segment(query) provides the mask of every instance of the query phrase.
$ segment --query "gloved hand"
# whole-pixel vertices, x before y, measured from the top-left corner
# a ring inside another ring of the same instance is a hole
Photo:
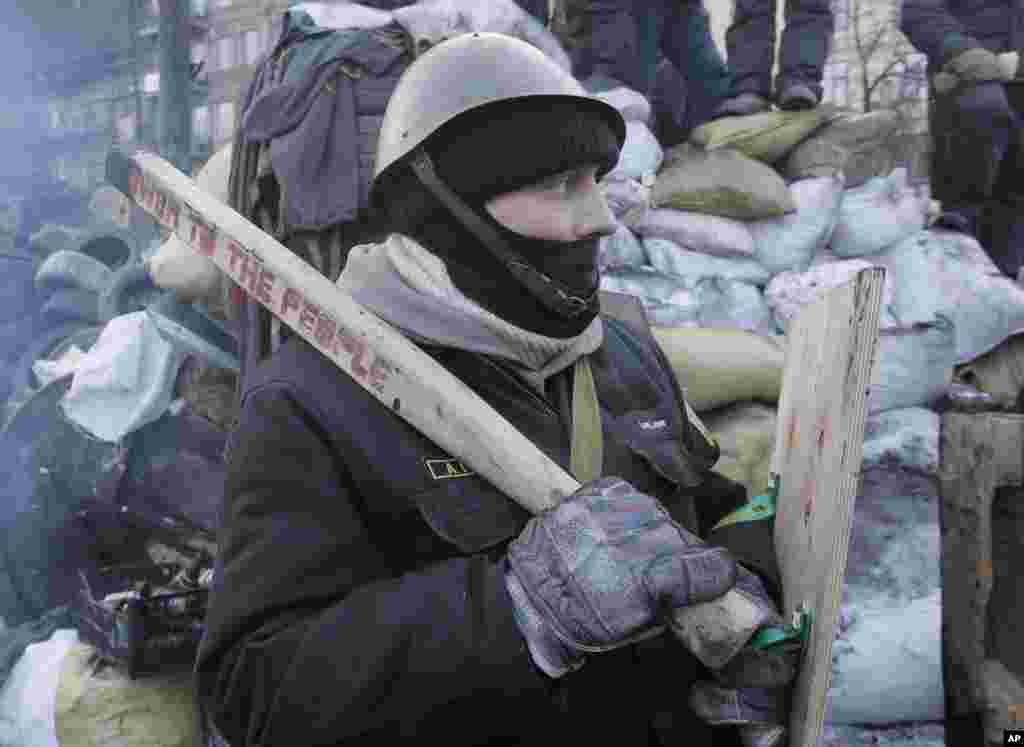
[[[586,484],[556,507],[533,518],[508,548],[506,582],[519,626],[523,633],[535,664],[553,678],[582,667],[587,653],[609,651],[662,633],[671,623],[671,611],[688,605],[710,601],[726,593],[736,582],[737,565],[725,549],[709,546],[675,522],[660,503],[619,478],[608,477]]]
[[[691,693],[690,704],[696,714],[711,725],[729,724],[741,726],[740,735],[746,747],[773,747],[784,743],[791,696],[800,656],[800,645],[783,644],[765,652],[748,645],[721,669],[713,672],[716,682],[697,682]],[[736,585],[737,591],[754,600],[768,611],[770,621],[765,625],[782,625],[782,617],[758,576],[739,564]]]
[[[984,48],[979,47],[967,50],[949,60],[933,78],[933,84],[938,94],[945,94],[952,90],[962,83],[976,83],[1007,80],[1004,69],[998,56]]]

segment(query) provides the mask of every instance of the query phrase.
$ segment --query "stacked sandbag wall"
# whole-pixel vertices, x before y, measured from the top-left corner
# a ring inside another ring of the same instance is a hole
[[[620,91],[606,98],[630,120],[628,145],[605,190],[620,227],[602,245],[603,288],[638,296],[661,340],[680,339],[692,404],[723,447],[717,470],[746,485],[750,494],[765,492],[775,435],[775,407],[785,353],[769,354],[765,345],[784,350],[784,337],[801,309],[864,268],[886,268],[879,347],[865,430],[863,480],[857,499],[833,668],[825,744],[944,744],[938,467],[939,411],[957,366],[973,361],[1024,326],[1024,290],[999,272],[974,239],[928,226],[935,207],[920,188],[908,183],[905,169],[879,170],[871,154],[895,124],[886,112],[858,115],[827,110],[737,118],[717,130],[715,123],[695,132],[689,142],[659,152],[648,133],[642,103]],[[731,365],[749,386],[722,372]]]

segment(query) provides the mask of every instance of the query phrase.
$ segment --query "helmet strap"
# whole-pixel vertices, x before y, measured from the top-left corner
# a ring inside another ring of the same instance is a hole
[[[597,312],[599,301],[597,290],[583,298],[570,292],[566,286],[533,267],[520,255],[512,250],[498,233],[445,183],[437,173],[432,160],[424,148],[420,147],[412,154],[410,164],[413,171],[424,187],[440,201],[460,223],[478,239],[481,243],[510,273],[520,283],[549,310],[565,319],[573,319],[587,312]]]

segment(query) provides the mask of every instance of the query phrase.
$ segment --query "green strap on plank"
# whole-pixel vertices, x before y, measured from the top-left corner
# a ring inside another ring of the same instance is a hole
[[[596,392],[596,387],[588,356],[584,355],[577,359],[575,366],[572,405],[572,433],[570,467],[572,473],[580,483],[586,483],[601,477],[603,465],[603,437],[599,404]]]
[[[767,651],[777,650],[781,652],[795,648],[801,648],[808,642],[813,613],[803,604],[794,614],[792,622],[784,626],[771,626],[763,628],[754,635],[749,645],[758,650]],[[713,531],[727,526],[771,519],[776,515],[778,497],[781,485],[779,475],[772,473],[768,494],[753,497],[746,505],[727,515],[714,526]]]
[[[787,649],[791,647],[801,648],[807,644],[813,619],[812,613],[804,604],[794,612],[792,623],[786,626],[775,626],[763,628],[754,635],[749,644],[754,648],[763,651],[771,651],[775,649]]]
[[[750,500],[747,504],[725,516],[712,528],[712,532],[726,526],[773,518],[776,512],[777,502],[780,486],[780,482],[778,474],[772,474],[771,481],[768,494],[756,496]]]

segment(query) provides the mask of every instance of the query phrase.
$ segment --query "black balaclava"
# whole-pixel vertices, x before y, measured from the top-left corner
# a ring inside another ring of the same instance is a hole
[[[501,225],[485,210],[485,203],[499,195],[526,187],[556,174],[596,163],[599,177],[614,167],[619,157],[619,140],[601,115],[569,100],[534,100],[493,103],[459,118],[424,142],[440,178],[518,254],[541,272],[561,282],[572,293],[586,297],[596,291],[599,280],[597,270],[598,236],[575,242],[550,241],[523,236]],[[550,311],[534,297],[474,235],[434,197],[405,164],[383,181],[375,193],[375,206],[386,215],[387,228],[412,238],[442,259],[455,286],[469,298],[511,324],[545,336],[564,339],[580,334],[593,321],[597,309],[569,319]]]

